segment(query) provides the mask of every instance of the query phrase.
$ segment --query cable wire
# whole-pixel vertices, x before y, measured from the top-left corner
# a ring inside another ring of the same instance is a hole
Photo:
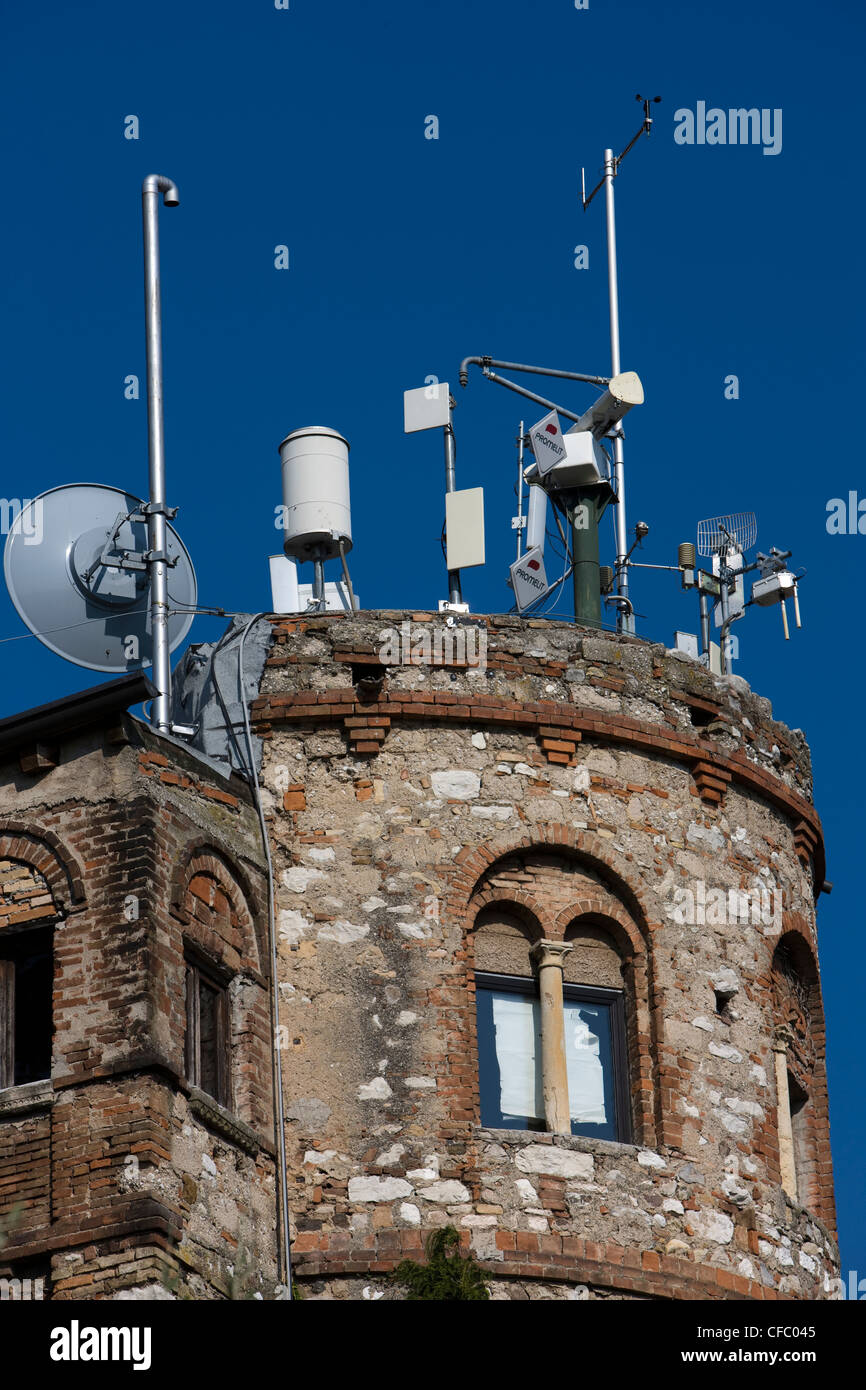
[[[267,612],[260,612],[249,620],[239,641],[239,683],[249,764],[250,783],[257,809],[267,867],[268,885],[268,917],[271,975],[271,1008],[273,1079],[275,1106],[275,1123],[279,1169],[278,1229],[280,1257],[277,1270],[282,1273],[288,1298],[292,1299],[291,1248],[289,1218],[285,1124],[281,1053],[279,1038],[278,964],[277,957],[274,892],[274,873],[268,833],[261,796],[261,789],[255,761],[245,689],[244,658],[244,644],[251,629],[256,623],[268,617]]]

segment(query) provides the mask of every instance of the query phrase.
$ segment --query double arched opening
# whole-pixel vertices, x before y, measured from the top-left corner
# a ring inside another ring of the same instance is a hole
[[[480,1122],[488,1128],[536,1130],[620,1142],[655,1142],[648,964],[642,925],[598,866],[586,857],[534,845],[500,857],[483,873],[470,897],[467,913],[474,981]]]

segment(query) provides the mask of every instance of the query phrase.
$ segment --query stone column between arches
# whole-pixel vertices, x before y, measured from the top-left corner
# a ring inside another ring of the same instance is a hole
[[[542,939],[535,944],[531,952],[531,958],[538,974],[541,1015],[542,1053],[542,1084],[546,1127],[550,1133],[566,1135],[571,1133],[565,1039],[563,996],[563,976],[564,960],[573,948],[565,942]]]
[[[783,1029],[776,1029],[773,1046],[777,1101],[777,1126],[781,1183],[784,1190],[793,1201],[799,1201],[794,1148],[793,1128],[788,1081],[788,1040]]]

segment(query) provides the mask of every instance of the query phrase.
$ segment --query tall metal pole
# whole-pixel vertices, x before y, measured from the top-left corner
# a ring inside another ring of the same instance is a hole
[[[709,600],[707,595],[703,591],[699,591],[699,597],[701,640],[702,652],[707,658],[707,664],[709,668],[710,639],[710,627]]]
[[[569,513],[572,530],[573,585],[575,622],[583,626],[600,629],[602,625],[599,562],[599,523],[602,510],[597,497],[589,490],[576,492]]]
[[[165,206],[178,206],[179,197],[176,185],[165,176],[151,175],[143,180],[142,191],[144,258],[149,480],[149,503],[147,508],[152,652],[152,677],[158,693],[151,705],[151,724],[160,732],[170,732],[170,704],[171,686],[166,548],[165,466],[158,213],[158,196],[163,193]]]
[[[456,491],[456,447],[451,410],[449,410],[449,422],[444,428],[444,442],[446,485],[446,493],[452,493]],[[460,570],[448,571],[449,603],[454,604],[462,604],[463,600],[462,594]]]
[[[608,264],[610,335],[611,341],[612,375],[618,375],[620,371],[619,317],[617,274],[614,190],[613,185],[622,161],[643,135],[650,135],[653,123],[650,106],[661,101],[661,97],[646,98],[638,93],[635,99],[643,105],[644,117],[642,125],[617,158],[609,148],[604,151],[604,175],[587,197],[585,190],[584,170],[581,171],[581,199],[584,212],[604,184],[605,190]],[[620,425],[614,436],[614,484],[618,502],[616,518],[616,568],[618,593],[624,598],[628,599],[628,558],[622,430]],[[617,626],[619,631],[633,633],[635,628],[631,602],[618,605]]]
[[[523,475],[524,463],[524,423],[522,419],[519,426],[518,449],[518,504],[517,551],[516,558],[520,560],[522,552],[523,507],[523,497],[524,479]]]
[[[609,296],[609,310],[612,376],[618,375],[621,369],[620,362],[619,316],[614,190],[617,163],[611,148],[604,151],[604,160]],[[622,428],[620,424],[614,437],[614,486],[617,496],[616,525],[616,560],[617,590],[624,597],[628,597],[627,535]],[[617,606],[617,629],[627,633],[634,631],[634,618],[627,604]]]
[[[314,558],[314,574],[312,590],[312,596],[314,603],[314,611],[321,612],[326,610],[325,596],[324,560],[320,558]]]

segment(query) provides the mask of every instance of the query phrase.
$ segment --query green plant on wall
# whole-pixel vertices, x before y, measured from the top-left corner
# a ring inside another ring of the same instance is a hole
[[[407,1290],[407,1301],[472,1301],[489,1300],[490,1295],[485,1283],[484,1273],[471,1257],[464,1257],[459,1252],[459,1233],[452,1225],[431,1232],[426,1243],[427,1262],[423,1265],[411,1260],[403,1260],[390,1276],[394,1282],[405,1286]]]

